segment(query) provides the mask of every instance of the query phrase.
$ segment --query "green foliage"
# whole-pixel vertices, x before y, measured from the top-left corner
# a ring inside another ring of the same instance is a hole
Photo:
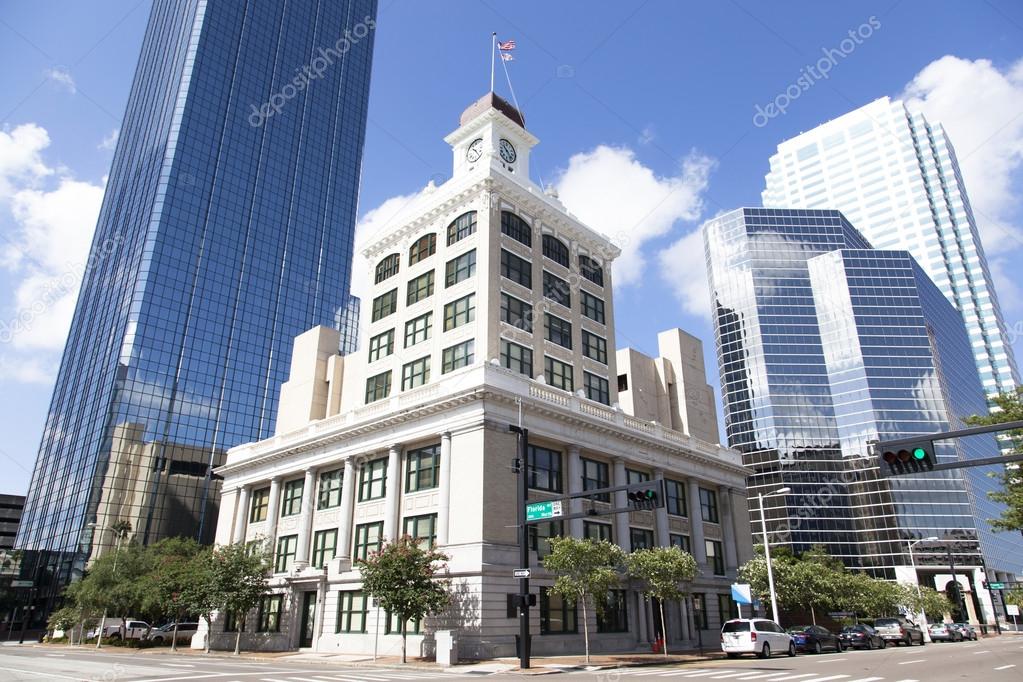
[[[691,582],[697,574],[696,561],[691,555],[677,547],[657,547],[638,550],[629,554],[626,561],[628,572],[631,576],[643,582],[643,593],[648,598],[655,598],[659,601],[660,609],[661,631],[667,633],[664,614],[664,601],[681,601],[688,592],[686,584]],[[663,650],[664,656],[668,655],[666,641]]]
[[[381,607],[397,617],[402,624],[402,662],[406,663],[406,622],[411,619],[419,619],[443,610],[450,602],[447,582],[436,577],[439,572],[446,569],[447,556],[439,551],[423,547],[419,541],[408,536],[403,536],[394,542],[385,544],[380,551],[373,554],[366,560],[359,563],[364,591],[377,598]]]
[[[1001,480],[1001,490],[990,492],[988,497],[1004,506],[1001,517],[988,520],[995,531],[1023,531],[1023,475],[1019,467],[1011,467],[990,475]],[[971,416],[964,421],[972,425],[986,425],[1023,420],[1023,387],[1016,387],[1015,391],[1003,393],[991,398],[1000,411],[991,414]],[[1009,432],[1013,438],[1016,453],[1023,451],[1023,431],[1017,430]]]
[[[560,537],[550,539],[551,552],[541,560],[543,567],[557,576],[551,591],[562,596],[569,604],[580,603],[582,607],[586,663],[589,663],[589,638],[587,612],[587,600],[593,601],[597,613],[603,613],[609,591],[619,585],[621,580],[620,571],[625,561],[625,555],[622,549],[606,540],[580,539],[569,537]]]
[[[202,547],[193,539],[180,537],[161,540],[148,548],[151,559],[150,572],[143,578],[145,587],[143,601],[145,611],[179,622],[186,609],[184,594],[192,585],[192,563],[197,555],[202,551]],[[172,651],[177,649],[177,633],[175,629],[171,642]]]
[[[209,589],[212,594],[210,601],[216,602],[218,608],[226,613],[245,614],[257,606],[260,600],[266,593],[266,577],[270,567],[270,557],[263,543],[237,543],[215,547],[209,560],[202,563],[201,574],[212,579]],[[235,643],[235,655],[240,652],[240,628]]]

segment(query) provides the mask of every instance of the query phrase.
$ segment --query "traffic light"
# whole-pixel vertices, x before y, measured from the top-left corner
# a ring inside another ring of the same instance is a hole
[[[627,493],[628,503],[630,508],[638,510],[647,510],[665,506],[664,501],[663,480],[654,480],[646,482],[634,484],[628,488]]]
[[[885,475],[891,476],[925,472],[933,470],[935,463],[933,440],[924,440],[912,442],[902,441],[893,441],[891,445],[882,442],[877,445],[877,451],[881,453],[882,471]]]

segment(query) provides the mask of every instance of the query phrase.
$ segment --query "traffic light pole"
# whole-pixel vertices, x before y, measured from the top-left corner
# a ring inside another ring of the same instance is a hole
[[[517,473],[516,482],[518,507],[517,512],[520,565],[521,570],[529,568],[529,527],[526,522],[526,509],[528,489],[528,429],[511,425],[510,430],[518,435],[517,450]],[[520,669],[530,669],[529,593],[528,569],[524,576],[519,578],[518,608],[519,624],[519,652]]]

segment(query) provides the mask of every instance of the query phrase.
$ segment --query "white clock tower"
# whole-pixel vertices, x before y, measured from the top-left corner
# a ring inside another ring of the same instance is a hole
[[[529,152],[540,141],[527,131],[522,114],[509,103],[494,93],[490,92],[466,109],[461,115],[459,128],[444,139],[453,147],[453,177],[469,173],[486,164],[518,177],[527,182],[529,177]]]

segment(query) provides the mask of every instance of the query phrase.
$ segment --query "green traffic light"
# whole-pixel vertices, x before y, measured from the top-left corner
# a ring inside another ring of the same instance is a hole
[[[924,448],[918,447],[912,451],[913,457],[918,460],[924,460],[927,456],[927,452]]]

